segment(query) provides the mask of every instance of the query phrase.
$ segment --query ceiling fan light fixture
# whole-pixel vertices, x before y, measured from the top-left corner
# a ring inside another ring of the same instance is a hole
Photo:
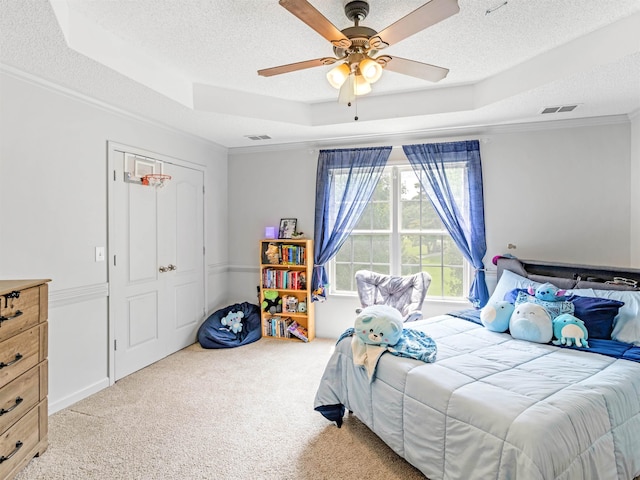
[[[364,76],[360,74],[355,74],[355,80],[354,91],[356,96],[365,95],[372,91],[371,85]]]
[[[379,80],[382,74],[382,67],[379,63],[374,60],[370,58],[364,58],[359,64],[359,69],[362,76],[366,81],[370,83],[374,83]]]
[[[350,72],[349,66],[345,63],[341,63],[341,64],[331,69],[327,74],[327,79],[331,86],[337,89],[341,88],[349,76]]]
[[[353,74],[349,75],[340,88],[338,98],[338,102],[341,104],[348,105],[355,100],[355,79]]]

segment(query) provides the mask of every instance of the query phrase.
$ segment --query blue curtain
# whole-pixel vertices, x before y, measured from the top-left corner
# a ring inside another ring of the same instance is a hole
[[[326,298],[325,289],[328,282],[325,264],[335,256],[359,220],[373,193],[391,152],[391,146],[370,148],[320,150],[317,172],[314,241],[314,267],[312,283],[313,301],[321,301]],[[344,175],[344,181],[338,185],[333,178],[338,173]]]
[[[485,279],[484,266],[482,261],[486,251],[482,175],[479,141],[467,141],[403,146],[404,151],[421,183],[423,189],[430,199],[443,223],[463,255],[475,267],[475,275],[470,289],[468,298],[476,308],[481,308],[487,303],[489,296]],[[447,174],[447,167],[466,166],[465,191],[457,201],[451,188]]]

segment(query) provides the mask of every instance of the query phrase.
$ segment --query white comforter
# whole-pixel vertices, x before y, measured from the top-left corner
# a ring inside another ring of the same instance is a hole
[[[416,360],[384,354],[377,365],[376,379],[371,384],[364,368],[353,365],[350,337],[340,341],[327,366],[315,399],[315,406],[343,404],[392,448],[431,479],[518,479],[522,480],[555,479],[631,480],[640,473],[640,363],[616,359],[602,355],[516,340],[507,334],[494,333],[474,323],[448,316],[440,316],[411,324],[411,328],[422,330],[435,339],[438,350],[436,363],[427,364]]]

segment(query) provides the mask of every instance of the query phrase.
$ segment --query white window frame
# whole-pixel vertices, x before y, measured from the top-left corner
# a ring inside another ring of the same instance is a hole
[[[401,275],[401,252],[399,247],[401,234],[399,227],[400,201],[400,169],[407,167],[411,168],[410,164],[401,148],[394,147],[388,161],[383,174],[387,174],[388,170],[391,169],[391,208],[392,222],[389,230],[363,231],[363,234],[380,233],[389,233],[391,253],[389,257],[390,265],[390,274],[395,275]],[[466,296],[471,284],[471,267],[468,261],[463,258],[463,297],[439,297],[427,295],[426,301],[447,301],[458,302],[467,300]],[[335,285],[335,257],[327,266],[329,281],[329,294],[339,296],[358,296],[354,286],[354,290],[336,290]],[[441,234],[451,238],[450,234],[445,230]],[[427,231],[419,231],[419,233],[430,233]],[[441,264],[441,268],[446,265]]]

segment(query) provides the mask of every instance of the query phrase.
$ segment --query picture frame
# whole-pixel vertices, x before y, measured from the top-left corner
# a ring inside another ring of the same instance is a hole
[[[280,220],[279,233],[278,239],[289,239],[293,238],[293,234],[296,232],[297,220],[296,218],[283,218]]]

